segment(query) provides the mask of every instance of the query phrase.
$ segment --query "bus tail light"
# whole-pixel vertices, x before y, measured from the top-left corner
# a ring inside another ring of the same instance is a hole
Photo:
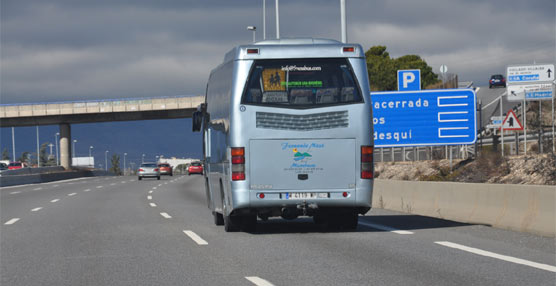
[[[238,181],[245,180],[245,152],[244,147],[233,147],[231,148],[232,168],[232,181]]]
[[[355,52],[355,47],[343,47],[343,52]]]
[[[374,147],[372,146],[361,146],[361,178],[364,179],[373,179],[373,155]]]

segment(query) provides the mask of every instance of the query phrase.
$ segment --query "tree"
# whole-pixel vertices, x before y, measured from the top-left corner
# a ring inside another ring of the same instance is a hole
[[[39,151],[39,158],[41,167],[44,166],[46,166],[48,162],[48,156],[46,152],[47,144],[48,146],[49,142],[44,142],[46,143],[41,144]]]
[[[115,174],[117,175],[121,175],[122,173],[120,167],[120,156],[116,154],[113,154],[111,158],[111,167],[109,170]]]
[[[427,63],[417,55],[407,55],[393,59],[386,50],[386,46],[373,46],[365,53],[367,64],[367,68],[370,79],[370,87],[372,91],[388,91],[397,90],[397,70],[408,69],[421,69],[421,89],[438,82],[439,82],[438,77]]]
[[[2,154],[2,160],[10,160],[10,158],[9,153],[7,148],[4,148]]]
[[[20,157],[17,161],[22,162],[28,162],[29,157],[30,153],[26,151],[22,153]]]

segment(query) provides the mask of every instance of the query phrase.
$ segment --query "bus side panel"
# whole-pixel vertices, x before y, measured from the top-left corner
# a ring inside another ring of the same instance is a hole
[[[212,72],[209,81],[207,91],[207,113],[209,117],[208,129],[208,134],[207,138],[210,146],[210,156],[205,159],[207,167],[207,175],[209,183],[212,202],[213,211],[222,212],[222,196],[228,184],[226,176],[228,165],[228,160],[226,156],[229,127],[229,117],[230,93],[232,82],[232,74],[233,62],[229,62],[222,65]]]

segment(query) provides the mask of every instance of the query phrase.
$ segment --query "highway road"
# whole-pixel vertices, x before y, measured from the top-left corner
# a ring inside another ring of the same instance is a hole
[[[555,239],[475,225],[471,225],[377,209],[360,218],[360,224],[356,231],[330,231],[308,219],[289,221],[274,219],[259,223],[255,232],[225,233],[223,227],[215,226],[206,204],[202,176],[173,176],[139,181],[134,177],[99,177],[41,184],[0,188],[1,286],[42,285],[490,285],[554,285],[556,278]]]

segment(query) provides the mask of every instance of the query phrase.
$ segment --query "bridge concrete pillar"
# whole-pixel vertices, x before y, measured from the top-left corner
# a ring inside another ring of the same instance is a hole
[[[66,169],[70,169],[71,167],[72,160],[71,155],[71,129],[70,124],[65,123],[61,123],[59,126],[60,132],[60,164]]]

